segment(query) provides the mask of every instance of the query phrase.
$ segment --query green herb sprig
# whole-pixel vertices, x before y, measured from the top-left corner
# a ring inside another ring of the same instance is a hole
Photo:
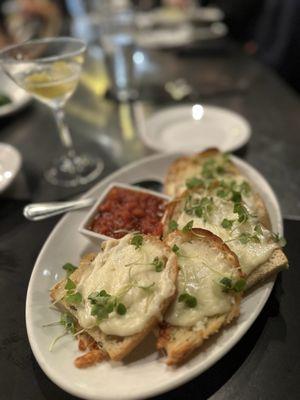
[[[178,223],[174,220],[170,220],[168,224],[168,232],[170,233],[178,229]]]
[[[88,298],[92,306],[91,309],[91,315],[96,317],[98,322],[108,318],[109,314],[115,310],[119,315],[125,315],[127,311],[126,306],[122,303],[119,300],[116,296],[111,295],[104,290],[99,291],[101,292],[94,292],[89,295]]]
[[[134,245],[135,247],[135,249],[140,249],[143,243],[143,236],[140,234],[134,234],[132,238],[131,239],[130,244]]]
[[[247,209],[242,203],[236,202],[234,205],[234,207],[233,212],[237,214],[238,214],[238,222],[242,224],[248,221],[250,215]]]
[[[282,247],[284,247],[286,244],[287,243],[285,238],[282,236],[281,236],[277,233],[278,234],[272,233],[272,239]]]
[[[245,289],[246,284],[246,280],[242,278],[235,280],[232,279],[228,277],[223,277],[223,278],[218,281],[218,282],[222,287],[223,292],[227,293],[230,292],[240,293],[241,292]]]
[[[76,286],[76,284],[69,278],[67,278],[67,281],[64,287],[67,293],[66,294],[64,297],[65,301],[70,304],[74,304],[79,305],[82,301],[82,297],[81,293],[77,292],[75,292]]]
[[[185,233],[187,233],[191,231],[192,230],[194,221],[192,220],[191,220],[182,228],[182,232]]]
[[[72,264],[68,262],[69,263],[64,264],[62,268],[66,271],[67,275],[68,278],[77,268],[77,267]]]
[[[204,183],[203,179],[197,178],[198,177],[193,177],[188,179],[187,179],[185,184],[188,189],[194,189],[200,187],[204,187]]]
[[[263,233],[262,228],[260,224],[256,224],[258,225],[255,225],[254,230],[257,234],[257,235],[261,235],[262,237]]]
[[[54,338],[49,347],[49,351],[51,352],[54,346],[57,342],[60,339],[65,336],[69,333],[73,335],[74,336],[80,333],[81,331],[76,333],[76,324],[75,320],[70,314],[66,313],[61,313],[61,316],[59,321],[43,325],[43,327],[55,326],[56,325],[61,325],[65,328],[63,334],[58,335],[56,338]]]
[[[165,260],[163,258],[155,257],[150,265],[153,265],[155,269],[156,272],[161,272],[165,267]]]
[[[195,308],[197,304],[197,298],[191,295],[186,292],[185,292],[179,295],[178,302],[182,302],[184,303],[186,307],[191,308]]]
[[[213,198],[211,197],[204,197],[200,199],[192,200],[192,196],[190,195],[189,195],[186,200],[184,207],[184,209],[185,213],[189,215],[193,215],[193,214],[200,218],[202,218],[206,222],[209,218],[211,213],[212,213],[214,206]]]
[[[231,229],[233,225],[234,221],[235,220],[231,220],[224,218],[221,224],[222,227],[227,230]]]
[[[172,250],[177,256],[181,255],[178,253],[180,253],[180,249],[175,243],[172,247]]]
[[[244,181],[240,184],[238,184],[236,180],[227,181],[223,180],[219,180],[217,188],[216,195],[221,198],[231,200],[237,202],[237,201],[241,201],[243,195],[248,197],[251,191],[251,188],[248,182]],[[237,199],[240,197],[240,200]]]
[[[241,244],[246,244],[250,242],[256,243],[260,243],[260,239],[257,234],[246,233],[242,233],[238,236],[238,240],[239,240]]]

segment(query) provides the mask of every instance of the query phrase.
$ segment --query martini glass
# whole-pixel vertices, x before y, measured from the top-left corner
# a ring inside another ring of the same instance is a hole
[[[103,162],[99,159],[95,159],[85,154],[79,154],[75,151],[71,135],[65,120],[64,106],[76,89],[80,76],[86,48],[85,43],[78,39],[66,37],[27,41],[22,44],[8,47],[0,52],[0,64],[11,79],[34,97],[52,109],[58,128],[59,134],[63,148],[63,154],[53,162],[51,167],[45,173],[45,178],[52,184],[65,187],[74,187],[88,183],[98,177],[103,169]]]

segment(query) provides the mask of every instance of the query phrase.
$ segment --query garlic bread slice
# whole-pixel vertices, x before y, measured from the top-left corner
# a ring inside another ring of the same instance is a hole
[[[179,158],[172,163],[165,179],[164,192],[171,197],[178,197],[187,190],[193,190],[197,189],[208,188],[224,198],[228,198],[231,194],[233,190],[242,194],[244,202],[256,213],[260,221],[265,227],[270,228],[270,220],[265,205],[261,198],[251,186],[251,182],[242,174],[234,163],[227,154],[222,153],[216,149],[210,149],[194,155]]]
[[[172,249],[178,257],[179,271],[177,279],[177,296],[167,311],[160,329],[157,344],[158,349],[166,351],[167,357],[166,364],[171,365],[180,364],[196,349],[201,346],[204,340],[220,330],[222,326],[226,325],[239,315],[239,309],[241,294],[245,284],[236,255],[215,235],[203,229],[193,229],[186,233],[175,231],[166,238],[166,242]]]
[[[68,277],[54,286],[51,291],[51,300],[61,309],[71,314],[77,321],[79,328],[92,337],[111,360],[122,360],[157,324],[176,293],[177,261],[176,255],[161,241],[157,238],[149,235],[130,234],[118,240],[109,240],[103,243],[101,251],[97,255],[93,254],[82,260],[80,267]]]
[[[267,278],[271,275],[283,269],[288,267],[288,262],[286,257],[281,249],[281,243],[278,237],[266,228],[261,222],[258,216],[244,201],[240,193],[233,190],[230,198],[220,197],[216,189],[199,188],[187,191],[170,203],[168,205],[163,220],[165,236],[174,228],[182,229],[189,224],[194,228],[202,228],[210,231],[221,238],[237,256],[239,260],[241,268],[247,279],[247,288]]]

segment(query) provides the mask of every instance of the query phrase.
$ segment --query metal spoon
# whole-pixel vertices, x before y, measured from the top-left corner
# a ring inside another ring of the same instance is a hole
[[[36,221],[44,219],[64,213],[73,210],[75,210],[91,206],[95,202],[95,198],[87,198],[71,201],[52,202],[46,203],[33,203],[25,206],[23,210],[23,214],[27,219],[32,221]],[[137,182],[133,183],[133,185],[139,186],[157,191],[161,191],[162,185],[159,181],[151,180],[145,180]]]
[[[56,202],[42,203],[33,203],[26,206],[23,210],[23,214],[27,219],[32,221],[36,221],[44,219],[70,211],[91,206],[96,200],[92,198],[86,198],[78,200],[70,201]]]

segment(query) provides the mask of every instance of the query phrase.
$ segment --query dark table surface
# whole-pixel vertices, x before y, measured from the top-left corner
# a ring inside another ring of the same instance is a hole
[[[162,90],[163,83],[167,80],[184,77],[195,87],[197,101],[227,107],[245,116],[251,124],[253,133],[249,145],[239,153],[268,179],[278,196],[283,209],[285,233],[288,242],[286,250],[290,261],[290,270],[280,275],[265,307],[249,331],[227,355],[205,373],[191,382],[157,398],[166,399],[264,399],[300,399],[300,302],[297,295],[300,275],[296,265],[300,262],[298,239],[300,235],[300,195],[299,154],[300,134],[299,100],[296,94],[268,69],[235,48],[226,46],[221,49],[210,51],[206,49],[177,53],[150,53],[146,55],[145,69],[141,67],[138,76],[141,89],[141,100],[138,105],[148,115],[158,109],[170,105],[171,101]],[[10,143],[19,149],[23,157],[23,170],[11,188],[1,195],[0,200],[0,400],[68,400],[73,398],[54,385],[44,374],[33,357],[26,335],[24,312],[27,286],[35,260],[46,239],[59,218],[33,223],[26,221],[22,215],[22,207],[30,201],[69,198],[88,189],[58,189],[50,186],[44,181],[42,173],[60,148],[55,126],[49,111],[42,106],[34,103],[19,114],[0,122],[1,141]],[[135,105],[123,105],[119,107],[112,101],[91,90],[83,81],[67,108],[67,115],[77,146],[104,158],[105,168],[102,177],[123,165],[151,153],[141,142],[138,136],[138,122],[130,117],[135,115]],[[95,60],[89,59],[85,70],[96,64]],[[105,89],[105,82],[102,78],[99,87]]]

